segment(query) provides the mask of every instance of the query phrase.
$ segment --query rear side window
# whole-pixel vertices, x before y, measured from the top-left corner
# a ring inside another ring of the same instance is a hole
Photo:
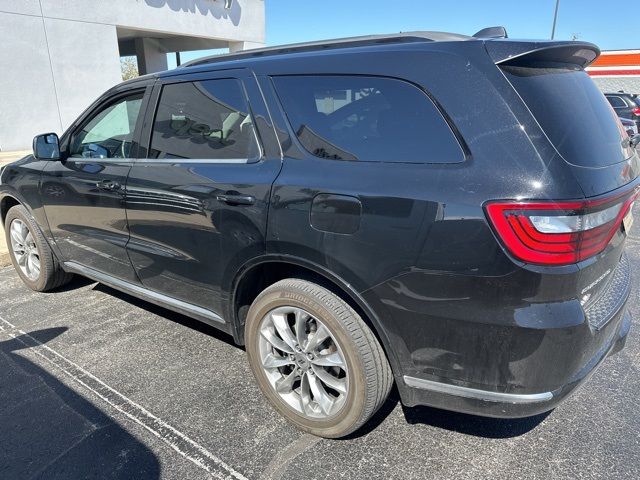
[[[510,66],[503,66],[502,69],[507,78],[522,98],[552,143],[567,162],[575,165],[589,167],[602,167],[623,161],[633,155],[633,149],[628,146],[628,142],[623,142],[627,135],[609,103],[585,71],[574,68],[554,68]]]
[[[612,107],[617,108],[625,108],[626,104],[622,98],[615,96],[608,96],[607,98]]]
[[[379,77],[356,76],[284,76],[273,78],[276,90],[294,131],[304,148],[317,157],[338,160],[409,163],[455,163],[465,161],[464,153],[458,141],[442,115],[427,95],[417,87],[405,81]]]
[[[149,158],[226,159],[249,159],[257,157],[258,152],[252,121],[242,87],[237,79],[218,79],[199,82],[187,82],[163,86],[155,118],[151,142]]]

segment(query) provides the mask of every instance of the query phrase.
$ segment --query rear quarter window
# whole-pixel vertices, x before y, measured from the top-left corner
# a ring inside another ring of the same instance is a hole
[[[295,134],[304,148],[316,157],[336,160],[405,163],[456,163],[464,161],[465,156],[460,144],[444,117],[428,96],[422,90],[410,83],[397,79],[367,76],[282,76],[273,78],[275,88]]]

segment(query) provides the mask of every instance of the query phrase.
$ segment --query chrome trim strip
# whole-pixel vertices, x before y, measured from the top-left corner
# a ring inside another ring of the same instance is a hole
[[[126,281],[121,280],[93,269],[73,262],[64,262],[64,267],[67,271],[85,276],[115,289],[158,305],[186,315],[191,316],[207,321],[215,322],[219,324],[226,324],[225,320],[214,312],[198,306],[173,298],[138,285],[132,284]]]
[[[525,404],[543,402],[553,399],[553,392],[546,392],[534,394],[515,394],[495,392],[448,384],[418,378],[405,375],[403,378],[406,385],[411,387],[473,399],[491,402],[499,402],[517,404]]]
[[[161,158],[157,159],[149,158],[142,158],[134,160],[136,164],[167,164],[171,165],[180,164],[242,164],[257,163],[261,157],[246,159],[197,159],[175,158]]]

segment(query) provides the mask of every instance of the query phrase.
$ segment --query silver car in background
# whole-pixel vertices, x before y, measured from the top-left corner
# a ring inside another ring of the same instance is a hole
[[[638,125],[637,125],[635,121],[628,119],[620,117],[619,118],[619,119],[623,126],[625,130],[628,134],[630,137],[634,135],[639,133]]]

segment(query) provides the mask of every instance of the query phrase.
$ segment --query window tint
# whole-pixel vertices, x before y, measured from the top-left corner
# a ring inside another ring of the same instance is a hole
[[[248,159],[257,157],[257,146],[247,103],[241,86],[238,80],[230,79],[221,79],[198,82],[189,82],[167,85],[163,87],[155,119],[149,157],[154,158],[236,159]]]
[[[558,68],[505,66],[501,69],[525,102],[548,137],[565,160],[575,165],[589,167],[602,167],[622,161],[630,157],[635,152],[624,140],[628,136],[617,119],[617,115],[593,81],[585,71],[572,68]]]
[[[615,96],[607,96],[607,98],[612,107],[617,108],[625,108],[626,104],[622,98]]]
[[[142,101],[143,94],[139,93],[119,100],[107,106],[86,122],[84,126],[74,134],[69,154],[73,157],[98,158],[129,158],[135,127]]]
[[[430,163],[456,163],[464,160],[464,155],[459,143],[441,114],[425,93],[408,82],[389,78],[356,76],[287,76],[274,78],[276,89],[292,126],[301,143],[309,152],[318,157],[339,160],[354,160],[378,162]]]

